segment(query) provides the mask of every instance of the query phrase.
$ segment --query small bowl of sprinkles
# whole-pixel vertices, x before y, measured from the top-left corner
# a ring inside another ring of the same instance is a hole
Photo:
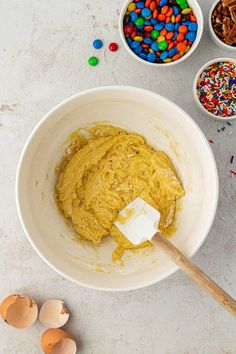
[[[131,56],[140,62],[154,66],[170,66],[181,62],[188,58],[194,51],[200,42],[203,30],[203,16],[200,6],[196,0],[126,0],[120,14],[120,21],[119,25],[121,38],[125,47]]]
[[[200,68],[195,78],[193,88],[194,98],[199,108],[210,116],[217,119],[224,120],[232,120],[236,118],[236,59],[228,58],[219,58],[209,62]]]

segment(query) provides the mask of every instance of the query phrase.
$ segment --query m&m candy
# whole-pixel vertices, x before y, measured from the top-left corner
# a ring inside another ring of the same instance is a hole
[[[99,49],[102,48],[103,44],[103,42],[99,39],[97,39],[93,41],[93,46],[95,49]]]
[[[143,1],[137,0],[132,0],[128,6],[124,19],[124,34],[127,42],[130,48],[138,57],[151,63],[168,63],[179,60],[188,52],[196,39],[198,30],[198,23],[192,9],[189,5],[187,0],[147,0]]]

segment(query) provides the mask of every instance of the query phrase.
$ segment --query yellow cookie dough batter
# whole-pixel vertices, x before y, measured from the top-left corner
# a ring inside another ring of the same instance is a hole
[[[103,238],[109,235],[114,238],[118,245],[113,254],[113,260],[121,259],[124,250],[150,246],[148,241],[137,247],[131,244],[125,236],[113,225],[118,215],[119,211],[138,196],[142,198],[160,212],[161,216],[159,227],[163,235],[170,236],[174,231],[174,226],[177,201],[184,195],[184,191],[175,169],[169,158],[164,152],[156,151],[147,143],[143,137],[109,125],[97,125],[89,130],[89,138],[85,139],[79,133],[74,133],[71,139],[71,143],[58,169],[58,180],[56,186],[56,200],[65,217],[70,219],[79,237],[97,244],[101,243]]]

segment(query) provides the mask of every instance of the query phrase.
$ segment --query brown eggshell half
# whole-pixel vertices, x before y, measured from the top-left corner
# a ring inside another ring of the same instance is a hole
[[[33,299],[29,297],[20,295],[12,295],[4,300],[1,306],[1,314],[4,320],[10,325],[18,329],[21,329],[29,327],[36,321],[38,314],[38,309],[37,305]]]
[[[50,354],[76,354],[77,349],[76,342],[73,340],[69,338],[63,338],[65,339],[61,339],[58,343],[54,345]]]
[[[41,338],[41,343],[42,349],[44,354],[51,354],[53,349],[57,343],[64,339],[68,338],[73,340],[74,342],[74,339],[72,335],[66,331],[61,329],[48,329],[48,330],[44,332]]]

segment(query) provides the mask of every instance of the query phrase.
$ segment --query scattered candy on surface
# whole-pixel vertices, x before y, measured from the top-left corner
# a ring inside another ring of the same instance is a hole
[[[198,27],[197,20],[188,4],[187,0],[148,0],[144,1],[134,0],[128,6],[124,19],[124,28],[123,28],[127,43],[133,52],[142,59],[152,63],[169,63],[178,60],[188,52],[196,38]]]
[[[117,51],[118,50],[118,46],[117,43],[110,43],[109,46],[109,50],[113,52]],[[138,38],[137,40],[139,40]]]
[[[197,83],[197,94],[200,102],[205,109],[209,112],[218,117],[227,118],[231,117],[236,115],[236,65],[230,62],[218,62],[207,67],[201,74]]]
[[[93,41],[93,47],[96,49],[101,49],[103,46],[103,42],[99,39],[97,39]]]
[[[92,66],[97,66],[97,65],[99,62],[98,58],[94,56],[93,56],[89,58],[88,61],[89,65]]]

